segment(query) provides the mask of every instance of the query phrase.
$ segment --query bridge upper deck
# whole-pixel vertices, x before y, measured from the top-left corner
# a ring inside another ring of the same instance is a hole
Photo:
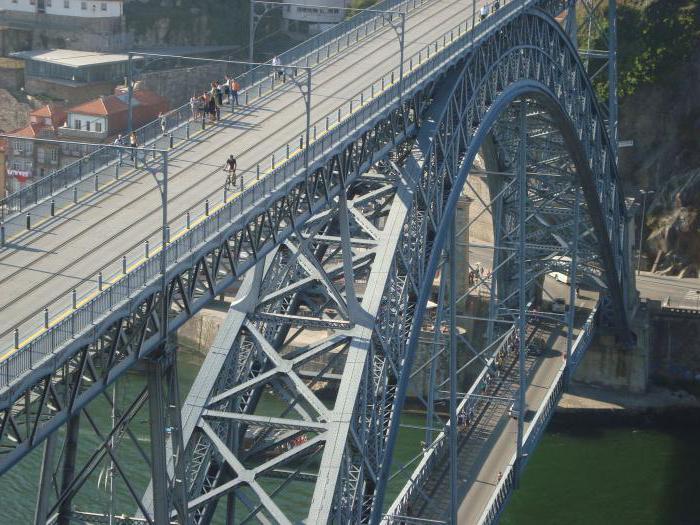
[[[130,261],[142,257],[146,240],[152,248],[160,245],[161,207],[159,191],[151,175],[143,171],[135,171],[117,181],[113,181],[99,192],[7,243],[0,255],[0,361],[13,353],[13,329],[20,328],[20,343],[42,329],[44,308],[48,306],[51,319],[72,307],[71,291],[77,289],[78,300],[84,288],[95,289],[96,273],[102,271],[106,283],[112,275],[118,276],[122,269],[122,256],[127,253]],[[238,158],[238,168],[248,185],[257,179],[255,166],[265,161],[285,143],[297,144],[305,129],[305,106],[299,91],[292,82],[287,82],[233,115],[226,114],[221,121],[194,135],[170,153],[169,174],[169,223],[172,233],[184,228],[188,212],[201,215],[208,200],[212,207],[222,200],[225,175],[222,168],[228,155],[233,154]],[[397,67],[399,46],[395,33],[389,26],[315,67],[312,76],[312,118],[317,118],[347,104],[358,91]],[[434,0],[407,14],[404,54],[409,57],[437,39],[459,22],[471,17],[472,8],[465,11],[464,3],[448,0]]]

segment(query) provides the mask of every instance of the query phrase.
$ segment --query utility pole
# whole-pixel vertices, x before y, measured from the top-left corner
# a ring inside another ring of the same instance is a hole
[[[637,271],[637,275],[641,274],[640,273],[641,261],[641,257],[643,242],[643,235],[645,222],[645,218],[646,198],[648,194],[653,194],[656,192],[652,190],[640,190],[640,192],[643,197],[643,202],[641,220],[639,242],[638,252]]]

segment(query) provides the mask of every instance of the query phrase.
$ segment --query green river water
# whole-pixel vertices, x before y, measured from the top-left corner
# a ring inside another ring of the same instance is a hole
[[[636,525],[647,524],[700,525],[700,425],[662,430],[657,426],[634,427],[566,423],[562,425],[556,418],[530,462],[524,476],[521,488],[514,496],[502,520],[503,525],[552,524],[605,524]],[[0,479],[0,525],[20,525],[32,523],[41,452],[40,446]],[[405,414],[402,418],[402,428],[394,464],[395,469],[409,461],[418,451],[424,432],[409,426],[425,423],[421,416]],[[73,504],[80,510],[106,512],[109,507],[108,492],[100,480],[99,470],[88,479]],[[302,510],[312,495],[310,487],[298,481],[280,491],[282,508],[294,519],[302,520]],[[148,469],[135,447],[127,444],[119,447],[119,458],[130,471],[138,494],[142,493],[148,481]],[[180,352],[181,387],[187,392],[203,358],[191,352]],[[105,433],[109,425],[111,411],[105,401],[97,400],[90,405],[90,414]],[[79,460],[84,462],[98,442],[82,418]],[[132,427],[137,440],[148,454],[147,406],[137,417]],[[135,373],[120,381],[118,397],[131,398],[145,382]],[[114,511],[132,513],[136,505],[121,484],[114,507]],[[390,488],[385,501],[392,501],[404,481],[399,475]],[[263,397],[261,412],[274,414],[276,407]],[[271,493],[280,480],[274,480],[264,486]],[[222,512],[218,512],[215,523],[223,523]]]

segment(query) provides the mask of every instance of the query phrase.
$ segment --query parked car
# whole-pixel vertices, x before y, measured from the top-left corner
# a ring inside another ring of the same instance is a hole
[[[520,410],[519,409],[520,406],[518,401],[516,399],[511,405],[509,409],[508,413],[511,418],[518,419]]]
[[[564,299],[560,298],[556,298],[552,303],[551,307],[551,311],[554,313],[558,313],[562,314],[566,312],[566,304]]]

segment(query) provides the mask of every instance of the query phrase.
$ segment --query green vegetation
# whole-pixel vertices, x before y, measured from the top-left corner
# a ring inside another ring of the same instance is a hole
[[[618,86],[620,99],[633,94],[641,87],[650,84],[669,84],[674,82],[674,72],[679,70],[679,65],[690,60],[699,47],[700,37],[700,0],[618,0]],[[607,30],[607,19],[591,30],[591,48],[596,49],[605,49],[604,35]],[[596,82],[596,89],[602,101],[607,99],[607,82],[601,79]],[[579,35],[579,41],[584,48],[588,38],[588,26],[582,23]]]

